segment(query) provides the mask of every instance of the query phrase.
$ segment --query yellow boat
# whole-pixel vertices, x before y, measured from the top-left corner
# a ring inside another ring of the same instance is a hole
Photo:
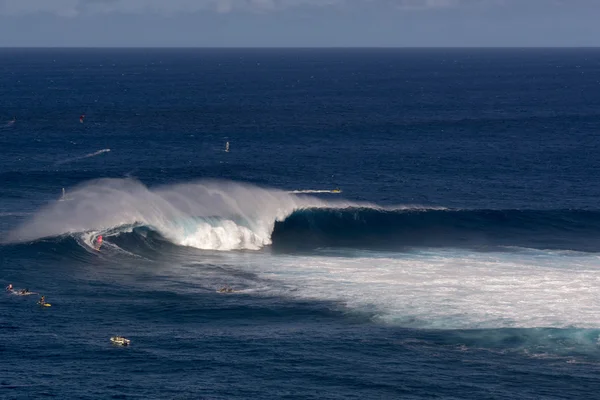
[[[125,338],[121,336],[114,336],[110,338],[110,341],[114,344],[122,346],[129,346],[130,344],[130,340]]]

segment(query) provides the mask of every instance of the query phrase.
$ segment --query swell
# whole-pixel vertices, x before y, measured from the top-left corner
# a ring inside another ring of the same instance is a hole
[[[178,253],[179,246],[211,250],[256,250],[268,246],[279,251],[309,250],[326,247],[343,247],[365,249],[407,250],[411,248],[438,247],[466,248],[484,251],[515,247],[538,249],[598,252],[600,243],[600,211],[578,210],[442,210],[422,209],[392,210],[347,207],[343,208],[308,208],[292,211],[288,217],[280,221],[273,221],[273,230],[263,237],[242,219],[225,219],[214,216],[207,218],[193,218],[172,222],[169,226],[178,226],[177,235],[173,235],[173,227],[166,231],[154,226],[139,224],[122,225],[90,232],[81,232],[40,240],[36,251],[65,254],[77,257],[81,256],[81,247],[87,250],[91,249],[94,235],[105,234],[105,242],[109,247],[113,245],[130,253],[147,257]],[[19,245],[26,251],[30,251],[34,243]]]
[[[429,209],[410,207],[387,209],[371,205],[339,201],[325,201],[312,196],[291,194],[283,191],[232,182],[206,181],[167,186],[151,189],[136,181],[128,179],[105,179],[90,182],[72,190],[64,201],[57,201],[38,211],[27,221],[12,231],[4,242],[30,242],[45,238],[72,236],[81,244],[91,247],[95,235],[103,234],[109,241],[118,237],[127,248],[130,242],[135,249],[154,249],[158,242],[209,250],[257,250],[269,245],[278,250],[295,250],[329,247],[381,248],[399,250],[415,247],[462,247],[486,250],[507,246],[592,252],[598,251],[600,240],[600,210],[503,210]],[[154,238],[149,244],[147,237]]]
[[[399,249],[414,247],[460,247],[485,249],[510,246],[530,248],[595,252],[600,249],[600,211],[580,210],[470,210],[424,209],[389,210],[369,208],[348,208],[344,209],[312,209],[296,211],[284,220],[275,222],[272,238],[274,247],[282,250],[305,249],[320,247],[346,247]]]

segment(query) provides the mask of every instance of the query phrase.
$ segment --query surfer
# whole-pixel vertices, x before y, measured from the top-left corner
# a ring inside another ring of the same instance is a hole
[[[39,305],[44,305],[46,304],[45,300],[45,296],[41,296],[40,300],[38,302]]]
[[[80,123],[83,123],[85,118],[85,114],[81,114],[79,120]]]
[[[13,290],[13,286],[11,282],[5,289],[7,291],[11,291]]]
[[[103,239],[102,235],[99,235],[96,239],[94,243],[94,246],[95,250],[99,251],[103,243]]]

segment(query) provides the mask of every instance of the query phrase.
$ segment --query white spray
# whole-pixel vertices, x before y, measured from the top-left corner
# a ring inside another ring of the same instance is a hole
[[[32,241],[40,238],[87,232],[105,232],[122,226],[143,225],[151,227],[176,244],[214,250],[257,249],[271,243],[271,236],[276,220],[282,220],[297,209],[312,207],[348,207],[356,204],[340,202],[328,202],[312,197],[300,197],[278,190],[261,188],[251,185],[232,182],[208,181],[173,185],[151,189],[132,179],[102,179],[87,183],[70,191],[70,201],[53,203],[39,211],[28,221],[9,234],[8,242]]]

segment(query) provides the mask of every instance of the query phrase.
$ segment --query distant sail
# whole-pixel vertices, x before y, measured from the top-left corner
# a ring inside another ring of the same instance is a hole
[[[69,201],[73,199],[69,197],[67,197],[66,193],[65,188],[62,188],[62,196],[57,200],[60,201]]]

